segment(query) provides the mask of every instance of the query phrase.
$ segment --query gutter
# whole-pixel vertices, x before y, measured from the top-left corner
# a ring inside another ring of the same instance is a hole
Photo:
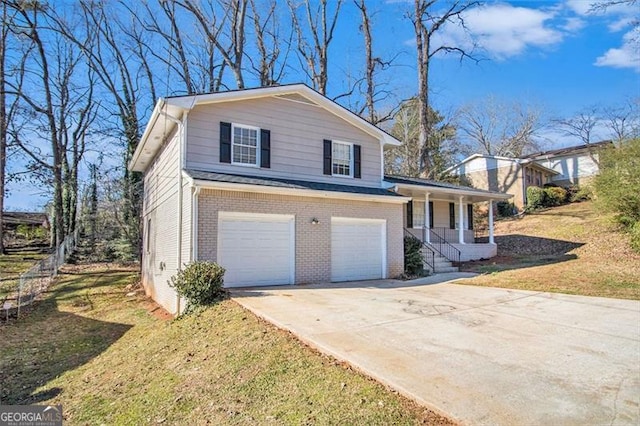
[[[342,199],[368,201],[397,204],[406,204],[412,197],[400,196],[392,196],[354,193],[327,191],[323,191],[307,189],[283,188],[260,185],[223,182],[194,179],[194,185],[208,189],[215,189],[227,191],[268,193],[276,195],[297,196],[320,198]]]

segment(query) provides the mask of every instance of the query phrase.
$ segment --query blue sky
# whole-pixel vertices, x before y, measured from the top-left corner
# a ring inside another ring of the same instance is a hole
[[[640,29],[629,24],[640,16],[640,5],[609,8],[604,14],[588,13],[593,0],[563,0],[559,1],[530,1],[490,2],[469,12],[466,19],[470,35],[452,25],[444,30],[435,43],[450,43],[469,48],[476,43],[475,55],[484,59],[478,64],[471,61],[460,62],[457,57],[439,57],[431,63],[431,96],[436,109],[449,113],[463,105],[493,95],[508,101],[517,100],[535,103],[543,108],[548,118],[568,117],[592,105],[609,106],[619,105],[632,98],[640,98]],[[371,0],[367,6],[373,14],[374,54],[386,59],[396,56],[393,67],[379,77],[393,94],[387,101],[391,104],[415,94],[417,87],[413,28],[405,16],[413,8],[413,0]],[[330,53],[330,96],[339,94],[346,85],[345,74],[361,72],[363,47],[360,34],[353,30],[361,23],[358,12],[349,0],[345,0]],[[23,184],[9,185],[10,193],[5,203],[6,209],[39,209],[47,201],[42,189]],[[549,148],[580,143],[549,131]],[[290,72],[285,82],[297,82],[304,79]]]

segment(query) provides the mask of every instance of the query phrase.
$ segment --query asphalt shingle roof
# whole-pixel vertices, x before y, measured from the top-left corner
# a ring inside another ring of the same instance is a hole
[[[385,175],[384,180],[390,183],[399,184],[416,185],[428,187],[434,187],[452,189],[459,190],[472,191],[482,193],[491,194],[495,194],[496,192],[464,186],[454,184],[446,182],[436,181],[426,179],[410,177]]]
[[[330,192],[383,196],[390,196],[394,197],[401,196],[393,191],[388,189],[326,183],[287,179],[283,178],[261,177],[200,171],[194,170],[186,170],[187,174],[194,179],[209,181],[251,185],[275,187],[279,188],[312,190]]]

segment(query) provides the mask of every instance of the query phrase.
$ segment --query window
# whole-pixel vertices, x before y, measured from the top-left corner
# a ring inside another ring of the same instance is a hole
[[[422,201],[416,201],[413,205],[413,227],[416,228],[422,228],[424,225],[424,202]]]
[[[236,164],[253,165],[257,166],[259,164],[258,159],[259,145],[260,141],[259,136],[259,129],[252,127],[236,125],[233,125],[232,140],[232,163]]]
[[[332,175],[352,177],[352,149],[353,145],[334,141],[332,144]]]

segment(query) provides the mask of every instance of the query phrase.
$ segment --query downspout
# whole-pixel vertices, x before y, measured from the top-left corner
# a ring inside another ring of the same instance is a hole
[[[159,113],[168,119],[178,125],[179,145],[179,159],[178,182],[178,195],[177,234],[177,267],[179,271],[182,263],[182,244],[183,212],[183,181],[182,170],[184,166],[183,163],[183,150],[186,133],[186,127],[184,123],[187,117],[186,112],[183,116],[183,120],[180,120],[172,116],[161,110]],[[176,309],[178,314],[180,313],[180,296],[177,295]]]
[[[199,196],[201,189],[200,185],[193,188],[191,216],[192,238],[191,250],[192,256],[192,261],[198,261],[198,220]]]

